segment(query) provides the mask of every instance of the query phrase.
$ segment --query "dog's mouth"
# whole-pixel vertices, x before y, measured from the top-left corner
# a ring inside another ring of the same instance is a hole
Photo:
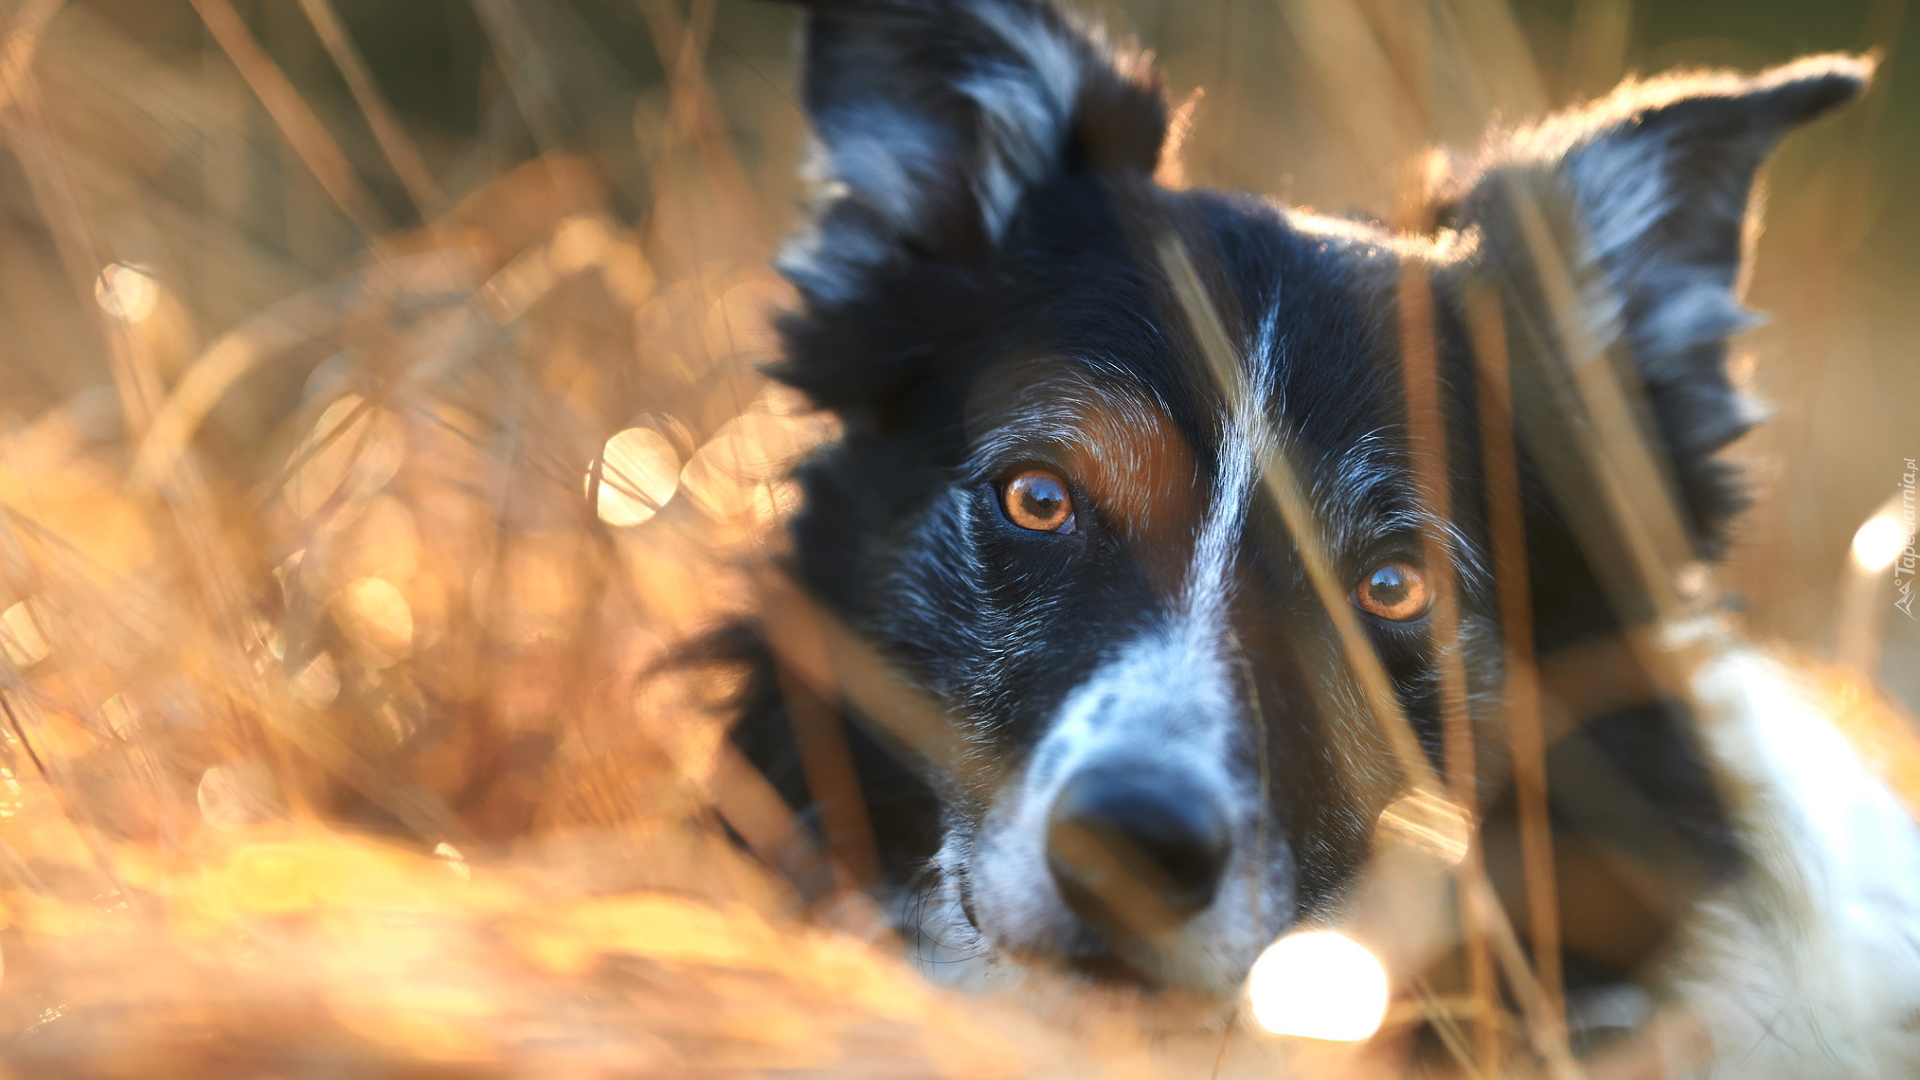
[[[998,950],[1006,959],[1031,971],[1053,972],[1104,991],[1129,992],[1148,997],[1158,997],[1180,990],[1162,977],[1109,949],[1102,948],[1072,955],[1044,954],[1028,950],[1012,949]]]
[[[1210,1005],[1221,995],[1191,986],[1148,957],[1137,956],[1139,949],[1126,949],[1126,936],[1117,943],[1092,926],[1082,925],[1069,942],[1057,947],[1039,948],[998,941],[980,925],[975,895],[962,878],[956,891],[959,911],[992,955],[1030,973],[1045,973],[1060,976],[1104,995],[1162,1000],[1173,998],[1192,999],[1192,1005]]]
[[[995,948],[994,952],[1028,969],[1057,970],[1102,987],[1133,990],[1152,995],[1166,990],[1166,982],[1162,977],[1116,952],[1096,938],[1088,946],[1070,951],[1063,955],[1016,948]],[[987,940],[988,936],[981,927],[974,894],[963,874],[956,879],[956,894],[960,911],[974,933]]]
[[[1072,974],[1082,977],[1098,985],[1120,987],[1137,990],[1150,995],[1158,995],[1167,988],[1163,980],[1128,960],[1110,951],[1103,951],[1092,955],[1071,956],[1059,961],[1059,965]]]

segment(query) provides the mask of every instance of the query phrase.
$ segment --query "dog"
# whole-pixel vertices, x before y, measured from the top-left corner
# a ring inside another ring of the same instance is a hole
[[[732,741],[837,855],[950,982],[980,984],[1034,970],[1145,1001],[1231,1003],[1263,948],[1293,928],[1341,924],[1407,792],[1443,792],[1472,825],[1468,843],[1535,965],[1557,968],[1574,1034],[1646,1020],[1606,1020],[1596,1002],[1681,1003],[1710,1040],[1698,1076],[1920,1076],[1920,834],[1900,801],[1837,733],[1791,671],[1730,636],[1693,578],[1720,553],[1747,495],[1722,451],[1757,419],[1727,374],[1728,339],[1754,322],[1739,302],[1757,169],[1786,132],[1860,95],[1872,64],[1845,56],[1812,57],[1754,76],[1708,73],[1651,78],[1447,160],[1412,226],[1327,218],[1251,196],[1162,185],[1171,111],[1148,57],[1050,0],[816,0],[807,4],[800,56],[816,199],[776,265],[798,291],[775,376],[839,419],[841,435],[802,462],[783,569],[825,633],[860,654],[869,686],[806,684],[770,616],[734,627],[718,651],[748,667]],[[1525,850],[1550,841],[1558,901],[1530,909]],[[1523,720],[1551,746],[1515,741]]]

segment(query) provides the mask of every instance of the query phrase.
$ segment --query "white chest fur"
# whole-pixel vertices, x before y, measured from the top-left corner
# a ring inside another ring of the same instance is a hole
[[[1744,1079],[1920,1076],[1920,830],[1903,804],[1822,711],[1818,698],[1791,670],[1754,652],[1735,648],[1707,664],[1695,679],[1705,716],[1704,735],[1729,784],[1737,826],[1748,840],[1753,863],[1745,880],[1703,904],[1668,966],[1666,985],[1711,1041],[1707,1061],[1693,1075]]]

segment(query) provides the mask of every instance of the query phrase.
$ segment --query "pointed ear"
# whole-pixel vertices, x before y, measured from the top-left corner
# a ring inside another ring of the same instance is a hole
[[[1142,55],[1117,51],[1050,0],[810,0],[802,47],[804,103],[819,143],[812,169],[818,188],[809,226],[782,251],[777,265],[815,307],[832,307],[862,295],[877,274],[906,259],[978,262],[999,240],[1027,191],[1058,170],[1087,166],[1153,172],[1166,131],[1167,110],[1159,85]]]
[[[1533,129],[1494,139],[1478,163],[1449,185],[1441,220],[1479,231],[1486,261],[1511,282],[1538,258],[1523,202],[1543,212],[1579,292],[1577,315],[1594,345],[1621,342],[1630,353],[1701,554],[1717,554],[1729,520],[1746,502],[1733,468],[1713,455],[1749,429],[1759,412],[1733,390],[1726,367],[1728,337],[1758,322],[1738,297],[1757,169],[1786,131],[1860,95],[1871,75],[1874,62],[1853,56],[1810,57],[1751,78],[1721,73],[1670,76],[1626,85],[1588,108],[1551,118]]]

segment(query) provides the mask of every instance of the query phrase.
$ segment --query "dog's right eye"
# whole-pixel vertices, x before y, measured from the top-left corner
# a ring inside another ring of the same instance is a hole
[[[1378,567],[1353,590],[1352,597],[1355,605],[1371,614],[1393,622],[1405,622],[1424,614],[1432,603],[1432,592],[1424,576],[1419,569],[1405,562],[1391,562]]]
[[[1003,485],[1001,493],[1002,506],[1009,520],[1021,528],[1040,532],[1073,533],[1076,525],[1074,510],[1066,482],[1058,475],[1045,470],[1030,469],[1014,476]]]

